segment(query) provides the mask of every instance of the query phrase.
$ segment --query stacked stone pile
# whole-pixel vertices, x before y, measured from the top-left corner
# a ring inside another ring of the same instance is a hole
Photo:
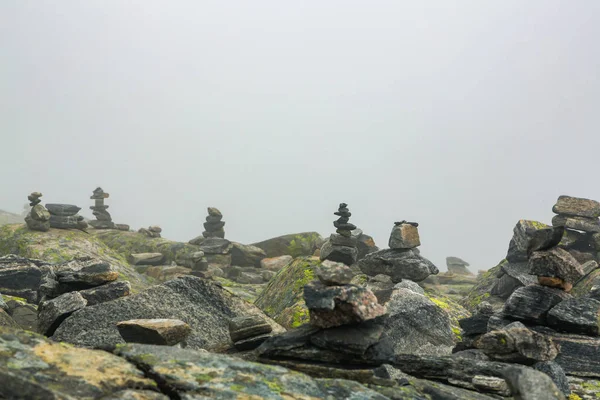
[[[552,210],[557,214],[552,220],[552,225],[556,227],[565,227],[565,233],[560,245],[571,253],[576,259],[582,263],[593,260],[600,261],[600,203],[596,201],[587,199],[565,196],[560,196],[557,201]]]
[[[446,262],[449,273],[460,275],[474,275],[467,267],[471,264],[457,257],[447,257]]]
[[[208,215],[204,224],[205,231],[202,233],[203,237],[208,238],[214,238],[212,237],[220,238],[225,238],[225,233],[224,229],[225,223],[222,219],[223,217],[222,213],[216,208],[212,207],[208,207]]]
[[[77,206],[68,204],[46,204],[46,208],[50,214],[50,227],[60,229],[83,229],[87,228],[87,224],[84,220],[83,216],[77,215],[81,208]]]
[[[341,203],[335,215],[339,216],[338,220],[334,221],[334,226],[337,233],[331,235],[329,240],[324,243],[320,250],[320,259],[343,263],[347,265],[351,265],[355,264],[358,258],[357,239],[352,236],[352,231],[356,229],[355,225],[349,223],[349,219],[352,214],[347,207],[347,203]]]
[[[25,218],[25,221],[29,229],[44,232],[50,230],[50,220],[51,216],[47,209],[42,205],[40,204],[42,195],[40,192],[33,192],[28,196],[29,204],[32,208],[31,209]]]
[[[440,272],[435,265],[425,258],[421,256],[417,248],[420,244],[420,239],[418,231],[418,224],[414,222],[401,221],[395,223],[390,236],[389,244],[390,248],[374,252],[369,254],[363,259],[359,261],[358,265],[362,272],[370,276],[375,276],[381,274],[386,275],[391,277],[392,282],[397,283],[405,279],[417,282],[423,281],[431,274],[436,275]]]
[[[150,238],[161,238],[161,234],[162,230],[163,229],[158,226],[151,226],[148,228],[140,228],[137,232],[143,234]]]
[[[89,198],[95,201],[94,206],[90,206],[90,208],[93,212],[93,214],[96,218],[96,220],[90,222],[91,226],[97,229],[115,229],[116,227],[114,223],[112,222],[112,218],[110,214],[107,210],[109,206],[104,204],[104,200],[109,197],[109,193],[105,193],[101,187],[97,187],[93,192],[93,195]]]
[[[223,228],[225,223],[222,220],[223,215],[219,210],[213,207],[208,207],[208,215],[204,226],[206,230],[203,232],[202,236],[191,240],[190,244],[198,245],[200,250],[204,254],[200,257],[199,252],[197,255],[199,259],[195,264],[194,270],[200,272],[208,270],[212,266],[225,270],[231,266],[233,243],[224,238],[225,233]]]

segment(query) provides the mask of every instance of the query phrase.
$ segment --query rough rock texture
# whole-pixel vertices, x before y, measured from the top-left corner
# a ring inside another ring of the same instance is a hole
[[[510,242],[506,259],[510,262],[526,262],[528,258],[528,253],[537,236],[536,231],[552,229],[552,227],[537,221],[525,220],[519,220],[513,230],[513,237]]]
[[[62,295],[54,299],[40,303],[38,310],[38,332],[39,332],[48,336],[52,336],[60,324],[69,316],[74,312],[83,308],[86,306],[87,302],[79,292],[71,292]]]
[[[134,292],[149,286],[151,282],[145,275],[139,274],[129,264],[125,258],[133,251],[127,250],[124,255],[110,248],[99,239],[100,235],[108,234],[125,235],[130,233],[113,230],[106,230],[101,234],[90,234],[77,230],[51,230],[47,232],[31,231],[23,225],[7,225],[0,228],[0,254],[14,254],[26,258],[43,260],[49,263],[60,263],[70,261],[74,258],[87,256],[108,262],[118,272],[119,280],[126,280],[130,282]],[[3,292],[0,284],[0,291]],[[142,239],[146,241],[152,240]]]
[[[69,285],[74,287],[83,286],[93,287],[115,281],[119,276],[117,269],[106,261],[86,257],[82,258],[77,258],[69,262],[62,264],[54,265],[53,270],[56,280],[61,284]]]
[[[384,314],[385,310],[378,302],[374,294],[366,288],[353,285],[335,286],[326,286],[320,282],[312,282],[304,286],[304,298],[309,312],[311,324],[322,328],[328,328],[347,324],[358,323],[370,320]]]
[[[161,253],[135,253],[130,255],[129,259],[131,264],[136,265],[161,265],[164,260],[164,255]]]
[[[36,306],[26,303],[24,299],[10,298],[7,302],[8,309],[7,312],[17,324],[17,325],[23,329],[36,332],[38,324],[38,311]]]
[[[569,294],[559,289],[536,285],[531,285],[517,289],[505,303],[503,311],[505,315],[515,320],[519,320],[544,325],[546,321],[546,316],[549,310],[562,301],[572,298]]]
[[[579,198],[562,195],[558,199],[555,205],[553,206],[552,211],[557,214],[561,214],[571,216],[578,216],[592,218],[600,217],[600,203],[596,201],[582,198]]]
[[[66,400],[83,399],[97,399],[129,389],[156,391],[156,383],[144,376],[143,372],[122,358],[103,351],[83,349],[49,341],[37,334],[25,331],[0,328],[0,398],[11,399],[62,399]]]
[[[265,258],[260,261],[260,266],[261,268],[277,272],[288,264],[293,261],[293,257],[288,255],[276,257],[270,258]]]
[[[515,398],[522,400],[553,400],[551,399],[561,400],[565,399],[564,395],[560,391],[553,382],[552,379],[545,374],[532,369],[518,369],[512,368],[507,375],[507,382]]]
[[[261,317],[257,315],[245,316],[233,318],[229,323],[229,332],[231,340],[234,342],[252,337],[270,333],[272,330],[272,326]]]
[[[554,307],[548,312],[547,321],[548,325],[556,330],[566,332],[595,336],[600,335],[600,301],[590,298],[575,298],[563,301]]]
[[[297,327],[309,321],[309,315],[303,297],[303,289],[306,284],[316,279],[316,271],[321,265],[321,261],[316,257],[296,258],[294,261],[286,266],[274,277],[256,299],[254,304],[262,310],[269,316],[287,329]]]
[[[412,224],[404,223],[405,224],[395,225],[391,233],[389,241],[389,249],[410,249],[415,248],[421,245],[419,235],[418,228]]]
[[[142,292],[112,301],[85,308],[73,314],[62,323],[53,336],[54,339],[88,347],[111,347],[123,341],[116,327],[116,323],[133,319],[146,319],[169,318],[182,320],[191,326],[192,331],[186,343],[193,348],[220,349],[228,348],[232,345],[228,336],[228,324],[230,319],[239,316],[257,314],[263,316],[262,312],[252,305],[231,294],[215,283],[191,276],[185,276],[150,288]],[[280,326],[271,321],[274,331],[283,331]]]
[[[232,262],[231,260],[232,265],[243,266],[260,267],[262,259],[266,258],[266,252],[262,249],[258,247],[251,245],[246,245],[234,242],[232,242],[233,247],[231,250]]]
[[[358,249],[355,247],[351,247],[338,245],[334,245],[331,241],[326,241],[323,245],[320,250],[320,259],[343,263],[347,265],[352,265],[357,262],[358,256]]]
[[[185,340],[191,332],[191,327],[186,323],[180,320],[174,319],[135,319],[117,323],[117,328],[122,338],[127,342],[148,344],[165,345],[169,346],[177,344]]]
[[[557,278],[556,282],[556,287],[560,287],[568,291],[584,274],[580,265],[574,257],[565,250],[557,247],[550,250],[534,252],[530,257],[528,265],[530,274],[542,277]],[[549,282],[540,280],[540,284],[547,282],[546,286],[550,286]]]
[[[385,323],[385,332],[393,344],[394,352],[398,354],[450,354],[454,341],[454,335],[451,328],[451,323],[448,314],[428,298],[407,289],[397,289],[391,299],[386,305],[388,314]]]
[[[554,343],[560,347],[560,352],[555,360],[565,371],[567,374],[576,376],[600,378],[600,338],[594,337],[570,334],[566,334],[544,331],[544,335],[552,339]]]
[[[39,288],[42,283],[42,276],[50,269],[45,263],[39,260],[27,259],[11,255],[0,257],[0,291],[6,295],[21,297],[32,303],[37,303],[39,297],[38,292]]]
[[[95,305],[127,296],[131,293],[131,286],[129,282],[125,281],[115,281],[107,284],[84,290],[78,291],[87,302],[87,306]]]
[[[201,252],[202,251],[206,254],[229,254],[233,248],[233,244],[229,240],[222,238],[215,237],[206,238],[199,246]]]
[[[497,276],[500,272],[505,275],[501,270],[501,266],[509,262],[503,259],[499,264],[482,273],[477,276],[475,285],[470,290],[466,296],[459,301],[461,305],[471,312],[475,311],[476,307],[483,301],[489,301],[492,305],[503,304],[504,302],[501,297],[491,294],[493,288],[496,284],[498,279]]]
[[[357,240],[358,258],[359,260],[363,258],[368,254],[379,250],[375,243],[374,239],[370,236],[363,233],[362,229],[357,229],[352,232],[352,237],[356,238]]]
[[[395,283],[394,289],[407,289],[419,294],[423,295],[425,294],[424,289],[415,282],[414,282],[410,280],[403,280],[403,281],[396,284]]]
[[[563,369],[560,365],[553,361],[543,361],[535,364],[533,367],[537,370],[544,373],[550,377],[557,387],[565,396],[569,396],[571,392],[569,387],[569,383],[566,375]]]
[[[15,320],[2,309],[0,309],[0,327],[8,327],[19,328],[19,326]]]
[[[313,232],[304,232],[306,233],[291,234],[282,236],[251,244],[264,250],[269,258],[287,255],[294,257],[312,256],[317,249],[320,249],[324,241],[320,234]]]
[[[553,216],[552,222],[553,226],[557,226],[558,227],[563,226],[569,229],[578,230],[591,233],[595,233],[600,232],[600,220],[597,218],[575,217],[568,217],[559,215]]]
[[[81,208],[75,205],[63,204],[46,204],[45,206],[48,211],[53,215],[60,216],[73,216],[77,214],[81,209]]]
[[[409,250],[387,249],[368,254],[365,258],[359,261],[358,265],[362,272],[370,276],[381,274],[389,275],[393,282],[397,283],[404,279],[408,279],[417,282],[422,281],[430,275],[440,273],[435,265],[425,258],[416,253],[414,250]]]
[[[325,285],[332,286],[349,284],[351,281],[354,275],[351,269],[347,266],[342,263],[335,262],[331,261],[324,261],[321,265],[317,270],[317,276],[320,281]]]
[[[461,275],[472,275],[472,272],[468,270],[469,263],[457,257],[446,257],[446,263],[449,273]]]
[[[490,293],[492,295],[500,297],[502,299],[507,299],[514,291],[520,287],[538,283],[538,279],[536,276],[529,274],[528,264],[525,262],[511,262],[505,261],[500,264],[500,270],[496,276],[497,278],[491,288]]]

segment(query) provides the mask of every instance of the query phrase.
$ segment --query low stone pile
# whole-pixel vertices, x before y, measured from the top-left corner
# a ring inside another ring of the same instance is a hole
[[[357,239],[351,235],[356,226],[348,222],[351,215],[346,203],[341,203],[335,215],[339,216],[338,220],[334,221],[334,225],[337,233],[331,235],[329,240],[324,243],[320,250],[320,259],[343,263],[347,265],[352,265],[356,262],[358,258]]]
[[[406,279],[416,282],[422,281],[432,274],[435,275],[439,273],[438,269],[432,262],[421,256],[417,248],[420,244],[420,240],[418,230],[418,224],[413,222],[402,221],[396,222],[391,234],[389,242],[390,248],[374,252],[369,254],[363,259],[359,261],[358,265],[362,272],[369,276],[375,276],[381,274],[389,276],[394,284],[402,281],[402,279]]]
[[[83,217],[77,214],[82,209],[78,206],[67,204],[46,204],[46,207],[50,214],[50,227],[60,229],[84,229],[88,226]]]
[[[158,226],[154,225],[156,226],[151,226],[148,228],[140,228],[137,232],[143,234],[150,238],[161,238],[161,236],[162,228]]]
[[[40,192],[33,192],[27,197],[30,202],[31,209],[25,218],[25,221],[29,229],[38,231],[47,232],[50,228],[50,214],[44,206],[40,204],[42,195]]]

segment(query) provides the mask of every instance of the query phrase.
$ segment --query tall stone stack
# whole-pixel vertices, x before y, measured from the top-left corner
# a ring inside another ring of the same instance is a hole
[[[336,228],[336,233],[331,235],[329,240],[324,243],[320,251],[320,259],[343,263],[347,265],[351,265],[356,263],[358,258],[357,239],[352,236],[352,231],[356,229],[355,225],[349,223],[349,219],[352,214],[347,207],[347,203],[340,203],[338,211],[333,214],[339,216],[338,220],[334,221],[334,226]]]
[[[213,207],[208,207],[208,215],[204,224],[205,231],[202,233],[203,237],[208,238],[224,238],[225,234],[224,227],[225,223],[226,222],[222,221],[223,215],[217,208]]]
[[[564,195],[559,197],[552,210],[557,214],[552,220],[552,225],[556,227],[565,227],[565,235],[562,243],[562,247],[566,248],[581,262],[585,262],[592,259],[596,260],[600,260],[600,203],[596,201],[587,199],[567,196]]]
[[[112,218],[110,214],[107,210],[109,206],[104,204],[104,200],[109,197],[109,193],[104,192],[101,187],[97,187],[93,192],[93,195],[89,198],[95,201],[94,206],[90,206],[90,208],[93,212],[93,214],[97,219],[93,221],[90,221],[90,225],[96,229],[115,229],[116,227],[114,223],[112,222]]]
[[[25,221],[29,229],[44,232],[50,230],[50,220],[51,216],[47,209],[42,205],[40,204],[42,195],[40,192],[33,192],[28,196],[29,204],[32,208],[25,218]]]
[[[67,204],[45,204],[50,214],[50,225],[52,228],[63,229],[84,229],[88,226],[83,217],[77,214],[81,208],[75,205]]]

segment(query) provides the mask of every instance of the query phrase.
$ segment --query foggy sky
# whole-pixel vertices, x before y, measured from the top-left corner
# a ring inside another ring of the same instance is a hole
[[[76,0],[50,1],[14,0],[0,3],[0,209],[20,213],[30,191],[42,191],[44,203],[59,202],[80,205],[84,216],[91,217],[91,191],[100,185],[111,195],[107,202],[114,221],[137,228],[158,223],[167,239],[186,241],[202,233],[207,205],[223,211],[227,239],[248,243],[283,234],[311,230],[330,235],[338,203],[347,202],[353,214],[351,220],[385,248],[394,220],[419,221],[423,254],[445,270],[445,256],[459,256],[470,262],[473,270],[490,268],[505,256],[515,223],[522,218],[551,222],[554,200],[561,194],[600,199],[598,148],[600,144],[600,2],[595,0],[409,1],[234,1]]]

